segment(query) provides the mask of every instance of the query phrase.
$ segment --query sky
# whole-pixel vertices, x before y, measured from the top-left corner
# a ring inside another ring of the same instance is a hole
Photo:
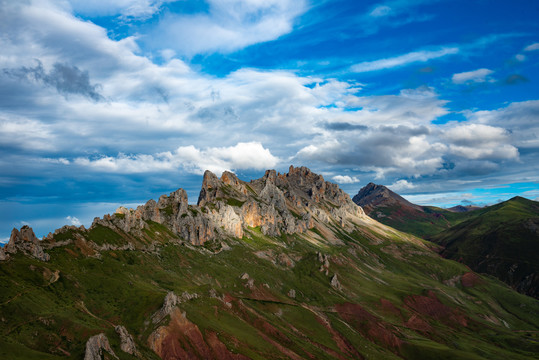
[[[196,203],[204,171],[234,171],[243,181],[261,177],[267,168],[287,173],[289,165],[305,166],[338,184],[352,196],[370,182],[386,185],[415,203],[442,206],[465,204],[489,205],[518,195],[539,200],[539,2],[534,0],[399,0],[377,1],[331,0],[0,0],[0,242],[6,242],[12,229],[29,224],[40,237],[66,224],[89,226],[94,217],[113,212],[119,205],[136,206],[182,187],[187,191],[190,203]]]

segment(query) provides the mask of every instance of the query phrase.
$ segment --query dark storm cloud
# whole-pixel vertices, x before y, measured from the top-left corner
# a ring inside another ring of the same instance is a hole
[[[36,67],[22,67],[15,69],[3,69],[4,74],[17,78],[40,82],[56,88],[58,92],[66,96],[69,94],[78,94],[84,96],[97,102],[104,99],[102,95],[98,92],[100,85],[97,84],[93,85],[90,83],[89,72],[80,70],[78,67],[56,62],[50,72],[46,72],[41,62],[38,59]]]

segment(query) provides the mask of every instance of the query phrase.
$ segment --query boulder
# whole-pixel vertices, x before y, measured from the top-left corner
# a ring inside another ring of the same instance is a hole
[[[120,346],[122,351],[132,355],[137,355],[137,352],[135,343],[133,338],[129,333],[125,327],[121,325],[117,325],[115,328],[116,333],[119,335],[121,341],[121,345]]]
[[[118,359],[118,358],[113,351],[110,346],[108,339],[104,333],[99,334],[89,338],[86,344],[86,348],[84,360],[103,360],[103,351],[105,351],[115,358]]]

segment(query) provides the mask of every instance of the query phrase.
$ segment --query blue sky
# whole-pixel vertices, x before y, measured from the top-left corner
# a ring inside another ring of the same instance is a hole
[[[446,206],[461,204],[491,204],[518,195],[537,200],[539,193],[539,1],[453,0],[333,1],[283,0],[97,0],[30,0],[0,2],[0,240],[6,241],[12,228],[30,224],[40,237],[65,224],[91,224],[93,217],[113,212],[118,205],[134,206],[181,187],[186,189],[191,202],[196,202],[204,169],[234,171],[244,180],[259,177],[270,167],[286,173],[289,165],[304,165],[338,183],[352,196],[370,181],[388,186],[416,203]]]

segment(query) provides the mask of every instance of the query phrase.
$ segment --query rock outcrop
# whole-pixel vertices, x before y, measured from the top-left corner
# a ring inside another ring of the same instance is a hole
[[[225,171],[220,178],[209,171],[205,171],[197,205],[189,205],[186,190],[179,189],[167,195],[162,195],[158,201],[151,200],[135,209],[118,208],[113,215],[95,219],[90,230],[99,225],[108,227],[118,232],[140,238],[144,236],[144,229],[150,228],[152,222],[164,225],[181,240],[196,246],[227,237],[242,238],[248,229],[258,228],[262,234],[276,237],[285,234],[303,233],[319,224],[328,224],[333,220],[345,227],[355,218],[364,216],[363,210],[352,201],[350,197],[335,184],[325,181],[323,176],[313,173],[306,167],[295,168],[291,166],[288,173],[281,174],[273,170],[267,170],[262,178],[248,182],[241,181],[234,173]]]
[[[119,359],[115,354],[110,346],[108,339],[104,333],[99,334],[89,338],[86,344],[86,347],[84,360],[103,360],[103,351],[107,352],[116,359]]]
[[[8,256],[5,252],[3,248],[0,248],[0,261],[3,261],[7,259],[8,257]]]
[[[129,354],[137,356],[138,354],[134,340],[125,327],[121,325],[117,325],[115,328],[116,333],[119,335],[121,343],[120,346],[121,350]]]
[[[14,254],[20,251],[20,252],[38,259],[42,261],[49,261],[50,257],[49,255],[45,253],[39,239],[35,235],[33,229],[26,225],[24,225],[20,230],[20,231],[14,228],[12,231],[10,239],[4,250],[7,253]]]
[[[180,301],[179,297],[173,292],[169,291],[165,297],[164,300],[162,307],[152,316],[152,321],[153,323],[157,323],[159,322],[172,312],[172,311],[177,305]]]

